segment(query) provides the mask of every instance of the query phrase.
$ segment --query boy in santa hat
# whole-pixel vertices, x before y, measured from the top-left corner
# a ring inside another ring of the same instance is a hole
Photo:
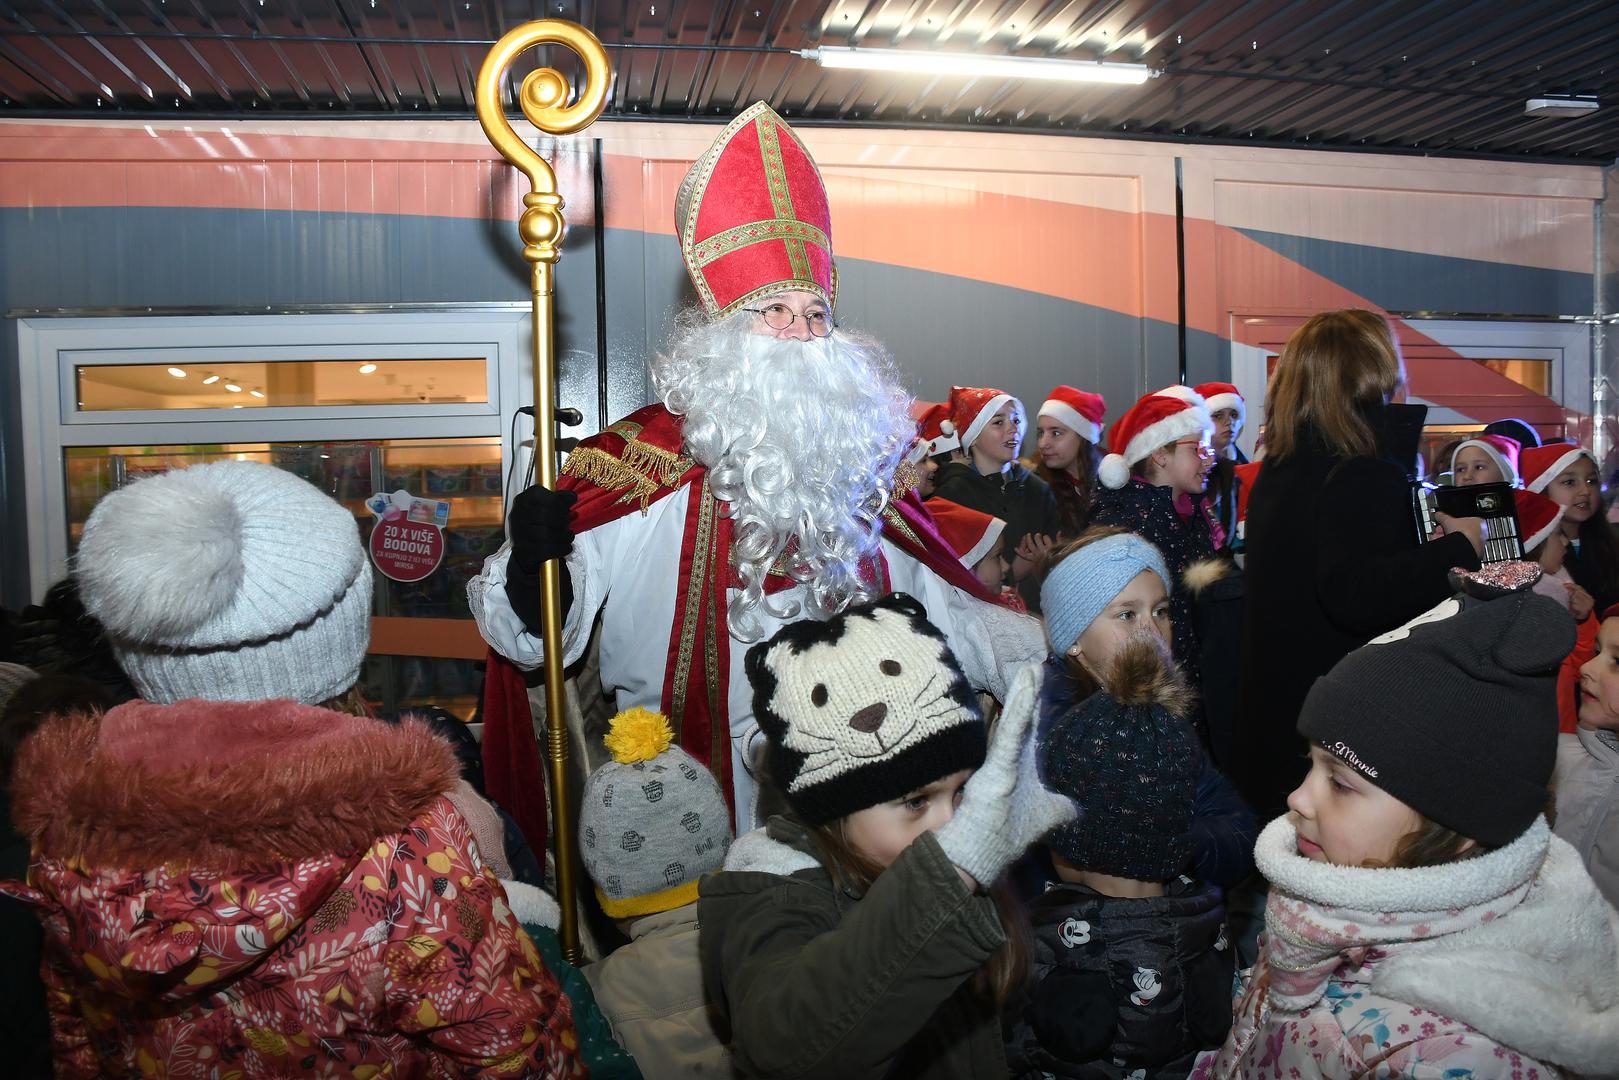
[[[942,465],[935,479],[937,496],[999,518],[1006,523],[1003,541],[1011,556],[1013,580],[1031,610],[1037,610],[1039,590],[1034,571],[1057,531],[1056,506],[1050,487],[1017,459],[1028,423],[1021,401],[998,389],[953,386],[948,404],[966,458]]]
[[[1458,487],[1489,483],[1506,483],[1515,488],[1523,486],[1519,473],[1520,443],[1503,435],[1481,434],[1462,441],[1456,447],[1449,460],[1453,484]]]

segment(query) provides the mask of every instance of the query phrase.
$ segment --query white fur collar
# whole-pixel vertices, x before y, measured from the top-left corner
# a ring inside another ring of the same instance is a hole
[[[1549,833],[1543,818],[1507,847],[1478,858],[1444,866],[1397,870],[1339,867],[1311,862],[1296,854],[1295,831],[1285,817],[1270,823],[1255,846],[1258,866],[1276,888],[1317,903],[1394,912],[1447,911],[1487,902],[1532,879],[1534,883],[1521,903],[1496,919],[1465,929],[1391,947],[1373,971],[1372,990],[1378,994],[1462,1021],[1503,1046],[1589,1078],[1619,1078],[1619,914],[1602,899],[1574,848]]]
[[[519,921],[555,930],[560,922],[560,909],[555,899],[538,887],[514,880],[501,879],[501,885],[505,891],[508,905]]]
[[[1268,881],[1288,894],[1317,903],[1361,911],[1402,912],[1442,911],[1476,905],[1495,898],[1532,879],[1545,858],[1550,832],[1544,818],[1538,818],[1520,837],[1504,847],[1480,857],[1442,866],[1398,869],[1350,867],[1314,862],[1297,853],[1296,830],[1287,814],[1272,821],[1259,836],[1255,851],[1256,864]]]
[[[1573,846],[1554,836],[1534,887],[1516,910],[1493,922],[1392,952],[1373,977],[1374,991],[1459,1019],[1511,1049],[1590,1078],[1619,1078],[1619,914],[1602,899]]]
[[[738,837],[730,846],[724,865],[725,871],[763,872],[787,877],[799,870],[811,868],[820,865],[815,858],[767,835],[767,827],[759,827]]]

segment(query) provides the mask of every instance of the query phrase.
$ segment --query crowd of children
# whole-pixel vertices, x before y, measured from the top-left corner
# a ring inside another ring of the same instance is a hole
[[[1238,661],[1245,573],[1290,573],[1300,596],[1372,573],[1399,553],[1374,552],[1362,568],[1278,541],[1283,491],[1311,536],[1347,510],[1312,501],[1330,484],[1385,497],[1416,468],[1392,361],[1379,353],[1330,410],[1296,380],[1356,335],[1379,348],[1373,315],[1318,315],[1284,354],[1267,408],[1272,451],[1251,465],[1238,447],[1247,407],[1234,385],[1173,386],[1139,398],[1106,426],[1101,396],[1061,385],[1036,410],[1035,461],[1024,464],[1024,404],[996,388],[953,387],[947,402],[918,408],[910,491],[969,573],[1008,606],[1040,615],[1050,650],[986,710],[921,601],[900,592],[787,626],[747,650],[744,665],[765,744],[763,785],[782,812],[741,835],[716,776],[676,744],[667,718],[640,708],[615,716],[605,741],[610,757],[581,791],[577,841],[595,905],[622,942],[575,973],[546,945],[554,915],[537,861],[431,717],[374,718],[355,688],[368,642],[371,576],[348,511],[304,482],[270,467],[229,461],[141,481],[104,499],[85,526],[73,581],[78,609],[0,668],[0,774],[8,805],[5,857],[6,1039],[25,1074],[144,1075],[714,1076],[1207,1078],[1418,1077],[1492,1078],[1619,1077],[1619,549],[1593,455],[1575,446],[1481,431],[1433,463],[1456,486],[1507,485],[1524,558],[1484,563],[1484,526],[1442,516],[1439,544],[1424,546],[1411,514],[1375,524],[1422,578],[1414,610],[1382,626],[1336,624],[1334,647],[1280,733],[1239,731]],[[1285,779],[1286,810],[1265,826],[1225,773],[1260,738],[1267,761],[1308,752]],[[1257,940],[1240,929],[1235,905],[1246,895],[1264,918]],[[50,676],[110,669],[126,688]],[[113,661],[98,669],[69,628]]]

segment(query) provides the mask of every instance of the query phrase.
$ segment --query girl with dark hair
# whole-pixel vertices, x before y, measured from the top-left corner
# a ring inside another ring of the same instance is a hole
[[[1057,521],[1057,538],[1071,540],[1084,531],[1090,520],[1092,503],[1096,492],[1096,479],[1102,456],[1099,446],[1106,406],[1102,395],[1081,391],[1069,386],[1057,386],[1040,407],[1036,423],[1038,464],[1034,471],[1050,488],[1055,501]]]
[[[1547,495],[1565,509],[1560,528],[1570,544],[1563,563],[1573,580],[1595,599],[1594,609],[1600,613],[1619,601],[1619,532],[1608,522],[1597,462],[1589,451],[1567,444],[1558,443],[1524,449],[1521,459],[1525,486],[1531,491]]]

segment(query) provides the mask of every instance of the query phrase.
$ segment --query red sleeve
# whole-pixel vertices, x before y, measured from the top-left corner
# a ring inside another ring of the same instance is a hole
[[[399,846],[393,865],[401,909],[383,953],[388,1007],[399,1031],[422,1038],[451,1063],[459,1077],[584,1077],[570,1004],[508,906],[497,880],[486,867],[471,865],[469,826],[443,797],[413,824],[411,844]]]
[[[1596,654],[1597,648],[1596,641],[1600,622],[1594,613],[1579,624],[1576,646],[1560,667],[1558,681],[1559,730],[1563,733],[1574,733],[1578,717],[1580,668]]]

